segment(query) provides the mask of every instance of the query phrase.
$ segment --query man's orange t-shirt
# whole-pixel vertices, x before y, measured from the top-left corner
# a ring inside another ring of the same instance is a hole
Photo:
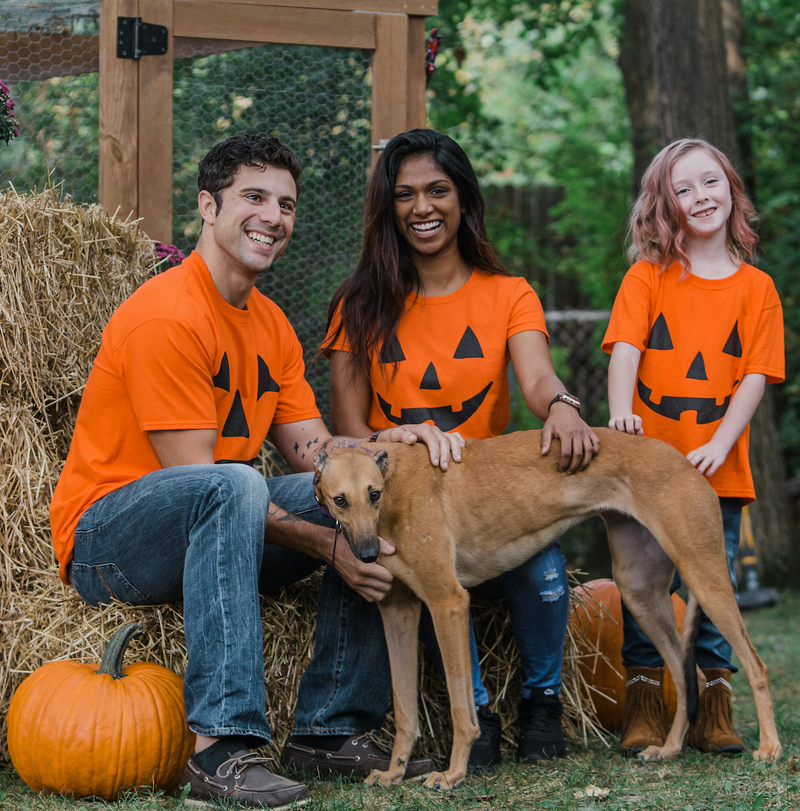
[[[146,282],[117,309],[103,332],[102,343],[85,388],[69,453],[50,507],[52,533],[62,581],[67,582],[66,567],[72,557],[76,525],[86,509],[105,495],[161,467],[146,432],[160,430],[216,429],[215,462],[253,462],[259,453],[271,425],[320,417],[312,392],[304,378],[302,347],[280,307],[254,289],[244,310],[233,307],[220,296],[201,257],[193,252],[183,263]]]
[[[642,418],[644,434],[672,444],[685,455],[710,441],[723,418],[732,397],[745,374],[764,374],[770,384],[784,380],[783,318],[780,300],[770,276],[745,263],[730,278],[711,280],[691,275],[681,279],[683,268],[677,261],[660,273],[656,265],[640,260],[629,269],[617,296],[602,347],[608,353],[616,342],[630,343],[642,352],[634,395],[633,412]],[[749,462],[749,426],[710,481],[718,495],[754,500],[755,494]]]
[[[405,311],[398,326],[395,340],[381,349],[378,357],[373,357],[370,370],[371,402],[368,424],[375,431],[403,424],[433,423],[443,431],[457,431],[466,437],[479,439],[499,435],[506,427],[509,417],[509,394],[507,370],[510,357],[507,346],[508,338],[520,332],[534,330],[547,334],[542,304],[528,282],[524,278],[484,273],[475,269],[468,281],[452,294],[438,297],[408,296]],[[326,354],[332,350],[351,351],[347,337],[342,333],[332,342],[333,333],[340,321],[337,312],[322,347]]]

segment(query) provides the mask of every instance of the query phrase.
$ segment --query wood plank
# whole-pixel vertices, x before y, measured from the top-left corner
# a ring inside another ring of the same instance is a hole
[[[183,37],[173,37],[173,60],[179,60],[189,58],[195,58],[225,52],[258,47],[258,43],[240,41],[236,40],[217,40]]]
[[[136,60],[116,59],[117,39],[117,16],[138,16],[138,0],[101,0],[100,26],[99,131],[99,200],[112,213],[119,209],[119,215],[125,218],[129,213],[138,216],[137,176],[138,158],[138,68]]]
[[[173,242],[172,229],[173,83],[173,0],[139,0],[139,15],[144,22],[166,26],[169,32],[167,54],[142,57],[139,61],[139,89],[138,108],[139,124],[138,175],[138,214],[142,219],[141,228],[151,238],[169,244]]]
[[[374,13],[402,13],[410,15],[427,16],[434,16],[438,14],[438,0],[293,0],[292,6],[296,8],[304,8],[349,11],[362,11]],[[220,5],[235,2],[239,2],[253,5],[272,6],[286,6],[286,0],[216,0]]]
[[[97,72],[99,68],[99,37],[95,35],[65,34],[48,34],[36,31],[0,32],[0,51],[3,63],[3,78],[8,82],[44,80],[60,76],[73,75]]]
[[[246,3],[227,3],[223,11],[218,3],[205,0],[176,0],[174,7],[174,36],[237,40],[266,43],[296,44],[371,49],[376,47],[375,15],[345,11],[313,10],[283,6],[272,6],[267,14]]]
[[[409,17],[408,34],[407,96],[407,128],[427,127],[426,92],[426,73],[425,60],[426,52],[425,19],[419,16]]]
[[[406,15],[394,14],[378,14],[376,18],[377,45],[372,60],[372,145],[379,145],[381,140],[389,139],[395,135],[407,129],[409,19]],[[379,151],[372,149],[372,163],[373,167],[379,155]]]

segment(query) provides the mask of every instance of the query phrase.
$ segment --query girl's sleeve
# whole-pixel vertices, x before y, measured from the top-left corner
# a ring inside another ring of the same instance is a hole
[[[613,306],[609,324],[602,342],[602,350],[610,354],[616,342],[626,342],[644,351],[651,320],[651,294],[654,280],[652,266],[641,262],[633,266],[625,276],[618,292]]]
[[[784,331],[782,305],[773,283],[770,278],[768,288],[764,296],[762,310],[757,325],[751,350],[749,354],[744,374],[765,374],[768,383],[781,383],[785,378]]]

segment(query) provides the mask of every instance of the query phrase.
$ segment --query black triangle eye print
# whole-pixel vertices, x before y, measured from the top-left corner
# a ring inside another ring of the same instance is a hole
[[[435,368],[433,362],[430,362],[421,381],[420,389],[427,390],[439,390],[442,388],[439,382],[437,373]]]
[[[212,382],[214,387],[230,392],[230,368],[227,353],[224,353],[221,361],[219,370],[212,378]]]
[[[380,353],[380,363],[397,363],[406,360],[405,356],[397,336],[393,335],[389,341],[382,346]]]
[[[274,380],[270,373],[267,363],[259,356],[257,356],[258,366],[258,382],[257,401],[264,394],[268,392],[280,392],[280,385]]]
[[[674,348],[670,333],[663,312],[658,317],[652,328],[648,339],[647,348],[658,350],[670,350]]]
[[[453,359],[483,358],[484,356],[481,345],[472,329],[468,325],[457,347]]]
[[[723,348],[722,352],[737,358],[742,358],[742,346],[738,330],[738,320],[734,325],[733,329]]]
[[[229,413],[222,431],[222,437],[239,437],[250,438],[249,429],[244,410],[241,396],[239,391],[237,390]]]
[[[704,380],[708,380],[703,358],[701,352],[698,352],[693,360],[686,376],[687,379]]]

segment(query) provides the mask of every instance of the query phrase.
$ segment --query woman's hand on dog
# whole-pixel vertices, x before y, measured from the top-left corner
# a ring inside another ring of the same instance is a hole
[[[406,424],[394,428],[381,430],[377,441],[392,442],[402,442],[409,445],[414,444],[419,440],[428,447],[431,464],[446,471],[451,460],[457,462],[461,462],[461,452],[465,445],[465,439],[457,432],[449,433],[442,432],[438,427],[424,423],[419,424]]]
[[[383,599],[391,588],[393,576],[390,571],[378,563],[364,563],[358,560],[352,552],[347,542],[338,544],[334,559],[334,567],[336,571],[354,591],[369,602],[377,602]],[[391,555],[396,551],[394,546],[384,538],[380,538],[380,549],[381,555]]]
[[[571,474],[584,469],[588,466],[592,458],[600,449],[600,441],[596,434],[581,418],[575,408],[565,403],[553,403],[549,416],[542,430],[542,456],[549,452],[553,438],[559,438],[561,442],[561,458],[559,464],[559,471]]]

